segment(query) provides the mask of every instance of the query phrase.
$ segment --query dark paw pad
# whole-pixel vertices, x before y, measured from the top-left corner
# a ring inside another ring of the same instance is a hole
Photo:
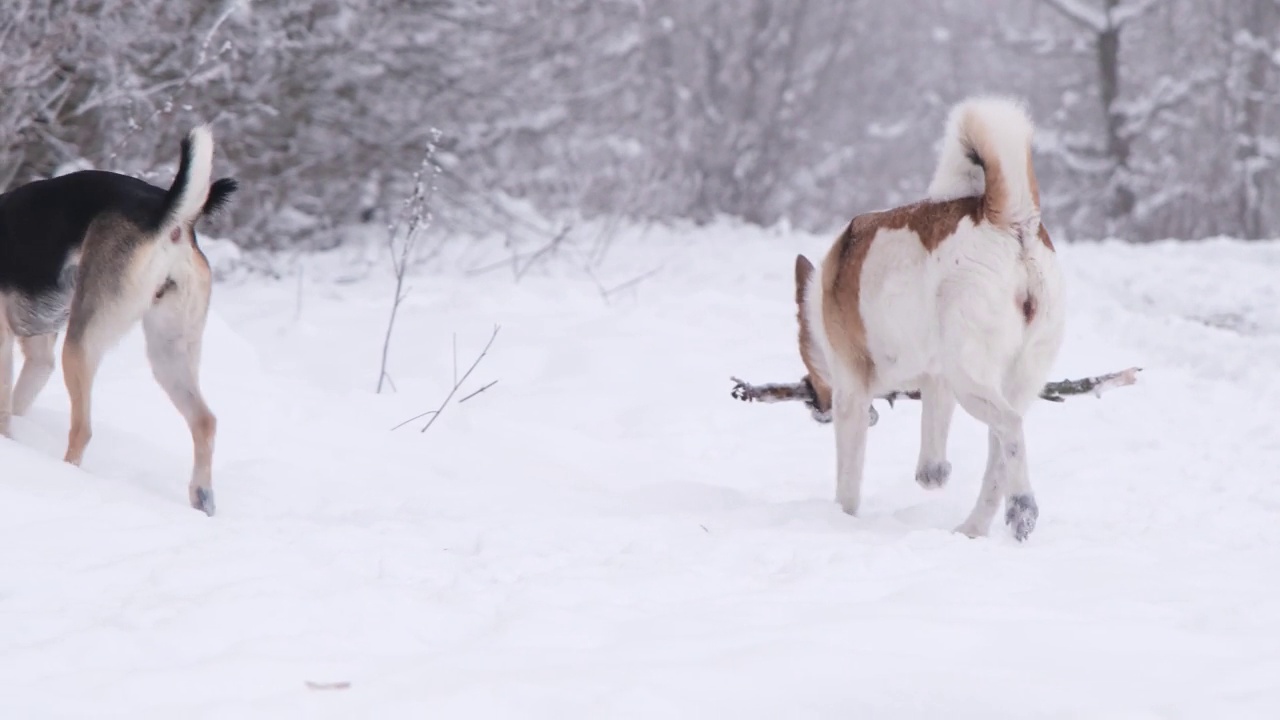
[[[1038,517],[1038,507],[1033,495],[1016,495],[1008,498],[1006,505],[1006,522],[1012,530],[1014,538],[1020,542],[1025,540],[1035,528]]]
[[[215,512],[215,506],[213,490],[204,488],[196,488],[193,493],[192,501],[192,505],[195,509],[200,510],[210,517],[214,516]]]
[[[915,478],[917,483],[925,489],[939,489],[947,483],[951,470],[951,464],[947,461],[940,461],[926,464],[917,470]]]

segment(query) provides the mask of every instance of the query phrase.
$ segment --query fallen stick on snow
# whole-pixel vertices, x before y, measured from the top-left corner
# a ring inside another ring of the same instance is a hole
[[[500,330],[500,326],[496,325],[487,343],[459,380],[457,374],[456,333],[454,337],[454,380],[453,387],[443,401],[436,409],[421,413],[399,423],[390,429],[393,431],[416,420],[429,416],[431,419],[420,429],[420,433],[425,433],[443,412],[456,393],[487,354]],[[485,391],[497,383],[497,379],[458,401],[463,402]]]
[[[342,690],[349,689],[352,684],[348,681],[322,682],[306,680],[305,684],[308,689],[315,690]]]
[[[778,403],[794,401],[803,402],[809,407],[815,420],[823,423],[830,422],[830,413],[819,411],[812,386],[807,376],[797,383],[753,385],[735,377],[730,378],[735,384],[731,392],[733,398],[746,402]],[[1092,377],[1046,383],[1038,397],[1053,402],[1064,402],[1067,396],[1090,394],[1100,397],[1103,392],[1136,383],[1141,368],[1134,367],[1125,370]],[[876,399],[884,399],[892,406],[897,399],[920,399],[919,390],[906,391],[893,391]],[[878,420],[878,412],[871,406],[871,425],[875,425]]]

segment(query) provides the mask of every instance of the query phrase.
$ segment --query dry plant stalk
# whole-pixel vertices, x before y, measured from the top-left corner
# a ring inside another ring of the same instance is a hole
[[[412,193],[405,201],[403,210],[395,223],[388,227],[388,242],[395,279],[395,292],[382,349],[379,376],[376,387],[376,393],[381,393],[384,383],[390,380],[387,370],[390,345],[398,309],[409,293],[404,283],[411,257],[420,233],[429,227],[433,218],[430,202],[434,196],[441,169],[434,159],[441,133],[434,127],[420,166],[414,174],[414,184]],[[403,223],[405,234],[397,252],[396,238]],[[431,170],[430,183],[425,180],[427,170]]]

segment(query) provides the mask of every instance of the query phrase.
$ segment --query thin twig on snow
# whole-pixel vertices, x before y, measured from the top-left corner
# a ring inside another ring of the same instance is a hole
[[[475,391],[462,398],[458,401],[460,404],[484,392],[498,383],[498,380],[494,380]]]
[[[455,380],[449,393],[437,408],[411,417],[392,427],[393,431],[414,421],[427,417],[431,418],[419,431],[425,433],[443,412],[456,393],[487,354],[497,336],[500,329],[500,325],[496,325],[487,343],[463,375],[459,379],[456,374],[456,344],[454,353],[455,369]],[[471,398],[497,383],[494,381],[463,398],[461,402]]]
[[[306,680],[305,684],[308,689],[320,691],[327,690],[342,690],[349,689],[352,684],[348,681],[318,681]]]

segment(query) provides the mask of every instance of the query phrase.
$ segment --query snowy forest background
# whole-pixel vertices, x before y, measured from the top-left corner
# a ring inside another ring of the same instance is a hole
[[[916,199],[926,186],[946,107],[964,95],[987,90],[1026,97],[1039,125],[1036,160],[1055,237],[1147,240],[1225,235],[1256,239],[1280,233],[1280,0],[942,0],[896,4],[877,0],[732,0],[710,3],[675,0],[207,0],[5,0],[0,21],[0,190],[82,165],[117,170],[168,183],[179,137],[195,122],[212,121],[219,146],[219,173],[237,175],[246,190],[219,224],[246,248],[323,247],[341,241],[340,227],[392,222],[438,129],[439,186],[433,209],[438,228],[535,234],[551,231],[529,217],[702,222],[722,216],[828,232],[858,212]]]

